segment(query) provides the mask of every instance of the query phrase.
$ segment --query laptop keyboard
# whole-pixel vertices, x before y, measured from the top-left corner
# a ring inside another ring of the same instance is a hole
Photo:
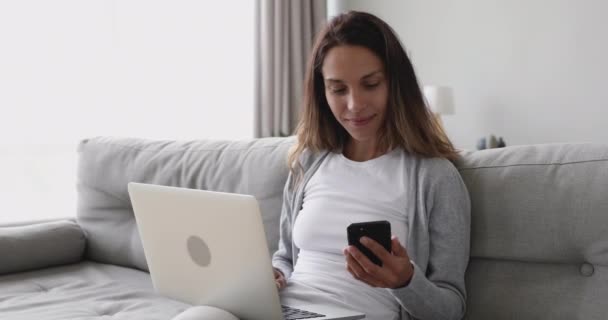
[[[310,319],[313,318],[325,317],[325,315],[320,314],[307,311],[295,308],[282,305],[282,309],[283,315],[285,320]]]

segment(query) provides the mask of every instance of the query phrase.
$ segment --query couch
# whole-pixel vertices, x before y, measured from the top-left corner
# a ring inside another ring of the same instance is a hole
[[[0,319],[171,319],[191,310],[192,306],[160,296],[153,289],[127,191],[127,183],[132,181],[255,195],[259,201],[270,253],[276,251],[282,192],[287,175],[286,155],[294,137],[244,140],[157,141],[131,138],[97,137],[84,140],[78,146],[78,204],[75,218],[0,227]],[[471,254],[466,276],[468,296],[466,319],[608,319],[608,144],[544,144],[464,152],[456,164],[470,193],[472,207]]]

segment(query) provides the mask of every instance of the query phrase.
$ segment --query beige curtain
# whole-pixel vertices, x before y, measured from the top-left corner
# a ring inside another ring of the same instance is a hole
[[[254,131],[255,137],[285,136],[293,134],[299,113],[302,99],[303,82],[308,55],[312,48],[313,38],[327,20],[326,0],[256,0],[255,17],[255,90]]]

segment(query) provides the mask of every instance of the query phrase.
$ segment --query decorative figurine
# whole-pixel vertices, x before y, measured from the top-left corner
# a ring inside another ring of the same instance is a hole
[[[498,142],[495,136],[494,135],[490,135],[489,139],[488,148],[496,148],[498,144]]]
[[[478,140],[476,145],[477,149],[477,150],[481,150],[495,148],[501,148],[506,147],[506,144],[502,137],[497,138],[492,134],[487,137],[483,137]]]
[[[483,137],[479,139],[477,143],[477,150],[481,150],[486,149],[486,139],[487,138]]]
[[[500,137],[498,141],[497,149],[498,148],[502,148],[506,147],[506,144],[502,137]]]

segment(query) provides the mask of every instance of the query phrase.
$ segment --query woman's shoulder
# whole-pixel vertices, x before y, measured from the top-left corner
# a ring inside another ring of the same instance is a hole
[[[298,160],[300,164],[305,171],[311,167],[316,161],[322,157],[324,157],[329,151],[326,150],[314,151],[308,148],[304,148],[298,158]]]
[[[466,186],[458,169],[455,164],[446,158],[434,157],[427,157],[417,156],[416,161],[415,172],[412,172],[416,177],[414,181],[419,192],[428,196],[430,200],[437,192],[449,194],[460,197],[460,195],[466,194]]]
[[[406,155],[415,165],[416,170],[419,177],[424,178],[429,181],[440,180],[451,177],[451,178],[460,176],[459,172],[453,162],[445,158],[437,157],[425,157],[420,155],[416,155],[405,152]]]

